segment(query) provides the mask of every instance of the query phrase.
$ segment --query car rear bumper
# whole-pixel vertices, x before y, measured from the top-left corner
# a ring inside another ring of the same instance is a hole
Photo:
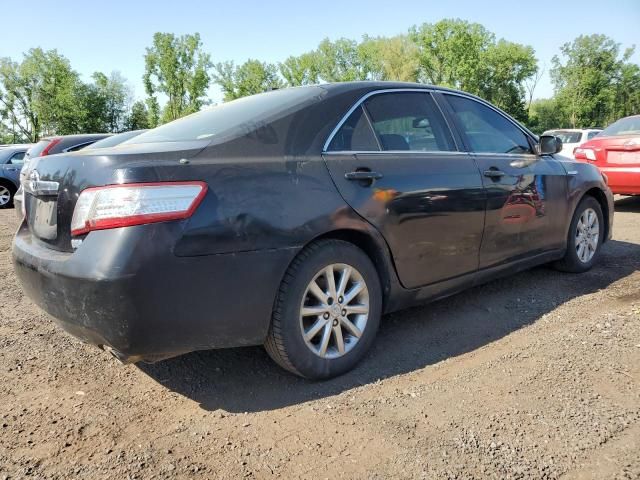
[[[601,167],[600,169],[607,177],[609,186],[613,193],[624,195],[636,195],[640,194],[640,167]]]
[[[59,252],[46,247],[34,238],[23,223],[13,242],[13,260],[17,275],[29,297],[52,316],[68,332],[86,342],[111,349],[123,362],[154,361],[196,350],[262,344],[267,333],[274,299],[285,270],[298,249],[284,249],[178,258],[172,251],[173,240],[179,235],[178,226],[167,223],[91,232],[74,253]]]
[[[22,186],[20,186],[16,192],[14,196],[14,207],[16,216],[21,220],[24,216],[23,211],[23,198],[24,192],[22,188]]]

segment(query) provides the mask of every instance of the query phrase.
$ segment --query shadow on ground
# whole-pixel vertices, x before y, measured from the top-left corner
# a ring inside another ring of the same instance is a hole
[[[640,196],[631,196],[629,197],[624,197],[620,199],[616,199],[615,204],[615,212],[631,212],[640,213]]]
[[[544,266],[512,277],[494,281],[441,301],[389,315],[384,318],[375,344],[370,353],[356,369],[338,378],[323,382],[306,381],[285,372],[274,364],[261,347],[197,352],[154,364],[140,364],[139,369],[166,387],[197,402],[206,410],[221,409],[232,412],[251,412],[275,409],[332,395],[384,378],[413,371],[449,358],[477,349],[536,321],[543,315],[569,300],[604,288],[640,268],[640,245],[617,241],[611,241],[604,246],[600,265],[589,272],[579,275],[559,273]],[[638,206],[628,207],[625,199],[622,208],[638,208]]]

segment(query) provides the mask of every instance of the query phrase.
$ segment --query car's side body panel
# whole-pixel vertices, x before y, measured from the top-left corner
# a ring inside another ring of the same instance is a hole
[[[121,145],[107,150],[70,153],[33,159],[30,169],[36,169],[41,180],[60,182],[59,195],[47,197],[25,196],[27,216],[14,240],[13,256],[17,274],[31,298],[60,321],[64,328],[88,342],[113,347],[125,360],[156,359],[200,349],[258,344],[264,342],[280,283],[295,254],[315,239],[330,236],[352,239],[370,254],[382,280],[386,312],[450,294],[493,277],[562,257],[563,246],[490,268],[478,269],[420,288],[404,288],[397,274],[398,264],[390,249],[394,241],[419,242],[417,230],[431,228],[425,221],[466,209],[474,194],[485,201],[479,175],[462,183],[475,194],[461,193],[454,188],[444,188],[440,194],[448,198],[435,200],[437,183],[414,196],[415,181],[406,176],[399,200],[386,203],[395,222],[414,221],[411,231],[394,238],[386,228],[367,218],[366,197],[357,195],[348,203],[336,187],[327,163],[340,160],[321,157],[325,142],[341,118],[360,97],[382,86],[373,82],[327,87],[328,95],[268,122],[248,125],[240,135],[224,141],[198,141],[179,143]],[[92,232],[72,244],[69,229],[75,201],[83,189],[107,184],[196,180],[208,183],[207,195],[190,219]],[[605,188],[594,167],[583,165],[570,178],[567,195],[571,212],[587,188]],[[475,208],[473,219],[460,218],[460,233],[478,238],[478,222],[484,218],[484,210]],[[36,215],[43,205],[49,207],[52,238],[39,237]],[[467,177],[440,158],[441,178],[445,187]],[[446,244],[425,249],[429,255],[441,255],[446,248]],[[469,154],[457,152],[458,160],[470,161]],[[439,237],[431,231],[426,240],[433,243]],[[410,258],[401,258],[405,268],[410,268]],[[428,268],[428,258],[415,269]],[[421,175],[435,175],[426,169]],[[433,208],[438,201],[445,208]]]

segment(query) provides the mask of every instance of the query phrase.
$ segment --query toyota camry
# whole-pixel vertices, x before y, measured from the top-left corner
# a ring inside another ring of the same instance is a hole
[[[563,144],[554,136],[537,137],[506,114],[480,98],[458,91],[416,84],[359,82],[282,89],[225,103],[153,129],[115,147],[33,158],[24,176],[24,218],[12,244],[15,268],[26,293],[71,334],[109,351],[123,362],[155,361],[196,350],[261,344],[283,368],[306,378],[328,378],[351,370],[372,345],[382,314],[452,294],[494,278],[546,263],[568,272],[585,272],[598,260],[601,247],[611,236],[613,200],[605,178],[594,165],[555,158]]]

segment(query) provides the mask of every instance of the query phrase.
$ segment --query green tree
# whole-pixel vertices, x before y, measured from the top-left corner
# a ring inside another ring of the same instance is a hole
[[[125,122],[127,118],[127,109],[132,93],[125,80],[117,71],[108,76],[100,72],[95,72],[92,76],[93,83],[78,85],[76,95],[81,105],[81,109],[78,130],[84,132],[120,132],[126,128]]]
[[[6,129],[14,135],[29,141],[37,141],[41,135],[75,133],[78,128],[78,120],[81,116],[82,107],[78,101],[78,94],[81,84],[78,74],[71,68],[69,61],[55,50],[44,51],[38,47],[28,51],[20,63],[4,58],[0,60],[0,114]]]
[[[527,110],[527,97],[526,84],[527,80],[533,78],[537,71],[537,62],[533,48],[504,40],[500,40],[496,43],[491,45],[484,51],[482,56],[484,64],[483,73],[483,79],[477,87],[476,93],[506,111],[519,120],[526,121],[528,115]]]
[[[144,102],[139,100],[134,103],[133,104],[125,122],[126,130],[131,130],[146,129],[151,128],[148,109]]]
[[[616,92],[614,98],[613,106],[610,119],[613,120],[623,117],[640,113],[640,66],[632,63],[623,63],[616,82]]]
[[[319,77],[326,82],[341,82],[348,81],[367,80],[370,74],[375,68],[371,58],[366,55],[366,50],[361,49],[356,41],[344,38],[341,38],[333,42],[327,38],[320,43],[315,53]]]
[[[535,134],[540,134],[547,130],[570,127],[570,123],[563,110],[555,98],[548,99],[536,99],[531,102],[527,125]]]
[[[225,62],[217,64],[215,67],[214,81],[219,84],[224,94],[224,100],[227,101],[283,87],[284,84],[278,75],[278,69],[275,65],[251,59],[237,67],[233,62]]]
[[[209,71],[212,65],[209,54],[203,51],[199,33],[177,37],[173,34],[157,32],[153,38],[153,46],[146,49],[145,60],[145,71],[143,78],[146,92],[149,98],[148,106],[151,112],[151,120],[158,118],[163,122],[170,121],[200,110],[207,102],[205,97],[210,81]],[[166,96],[168,101],[160,113],[158,98],[159,93]]]
[[[619,115],[633,111],[638,104],[638,84],[640,80],[637,67],[627,62],[633,53],[633,49],[628,49],[624,52],[620,53],[620,44],[605,35],[581,35],[572,42],[561,45],[561,56],[555,55],[552,61],[551,78],[555,88],[556,97],[562,106],[572,127],[585,127],[599,125],[603,126],[615,120]],[[633,89],[626,94],[628,88]]]
[[[385,37],[371,37],[365,36],[359,47],[360,54],[370,71],[369,78],[373,80],[417,82],[419,70],[418,49],[415,44],[404,34],[389,38]]]
[[[290,56],[283,62],[279,64],[279,70],[281,75],[289,86],[297,86],[315,84],[319,82],[319,68],[317,56],[315,52],[309,52],[298,56]]]
[[[537,62],[533,48],[504,40],[496,41],[495,35],[479,24],[456,19],[446,19],[433,24],[427,23],[410,28],[409,37],[418,48],[419,79],[427,83],[455,88],[479,95],[522,120],[527,119],[525,82],[537,72]]]

